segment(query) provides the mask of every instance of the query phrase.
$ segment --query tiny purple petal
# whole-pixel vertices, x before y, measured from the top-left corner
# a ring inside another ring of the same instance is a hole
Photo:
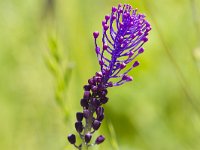
[[[106,85],[109,87],[113,87],[113,83],[111,82],[110,82]]]
[[[119,41],[120,43],[123,42],[124,38],[123,36],[120,36]]]
[[[103,91],[102,89],[101,96],[105,97],[106,96],[108,92],[107,89],[104,89]]]
[[[137,62],[136,60],[133,65],[133,67],[137,67],[139,64],[138,60]]]
[[[112,12],[116,12],[117,10],[117,8],[113,6],[112,8]]]
[[[147,27],[146,30],[146,31],[150,31],[151,29],[151,27]]]
[[[97,120],[102,121],[104,118],[104,114],[103,114],[99,116],[98,115]]]
[[[134,54],[133,50],[132,52],[131,50],[128,55],[130,56],[128,57],[132,57]]]
[[[138,54],[140,54],[144,52],[144,48],[140,48],[138,51]]]
[[[108,15],[105,16],[106,21],[108,21],[110,18],[110,16]]]
[[[92,137],[92,135],[88,133],[85,135],[85,142],[88,143],[89,143]]]
[[[106,104],[108,102],[108,98],[107,97],[103,97],[100,99],[101,103]]]
[[[90,111],[87,109],[86,108],[83,112],[83,116],[86,118],[88,118],[90,114]]]
[[[96,53],[99,54],[100,52],[100,47],[97,46],[96,49]]]
[[[75,144],[76,142],[76,136],[74,134],[70,134],[69,136],[68,134],[68,140],[71,144]]]
[[[93,78],[92,78],[88,80],[88,83],[91,85],[95,84],[94,83],[94,82]]]
[[[99,34],[98,30],[97,32],[96,30],[94,33],[93,31],[93,36],[95,39],[98,38]]]
[[[138,32],[138,36],[140,36],[144,34],[142,33],[144,32],[140,31]]]
[[[84,96],[82,96],[86,99],[89,99],[91,94],[90,93],[89,91],[85,91],[84,94]]]
[[[115,20],[116,18],[116,16],[114,15],[112,15],[112,20]]]
[[[100,106],[100,101],[95,98],[94,97],[91,101],[91,104],[95,107],[93,108],[98,108],[96,107]]]
[[[145,36],[143,39],[144,42],[147,42],[148,40],[147,36],[146,38]]]
[[[75,127],[77,131],[77,132],[81,133],[83,130],[83,126],[82,122],[79,121],[75,123]]]
[[[103,50],[107,50],[108,46],[109,45],[105,44],[103,46]]]
[[[106,22],[104,19],[102,22],[102,26],[103,26],[107,23]]]
[[[76,115],[77,121],[82,121],[83,117],[83,113],[81,112],[77,112]]]
[[[83,99],[85,98],[81,99],[80,103],[82,107],[88,107],[88,99]]]
[[[97,86],[92,86],[91,90],[93,91],[91,92],[97,92],[98,89]]]
[[[126,64],[123,62],[124,63],[120,64],[120,69],[122,69],[126,67]]]
[[[102,107],[98,107],[96,111],[97,116],[103,115],[104,111],[104,108]]]
[[[122,77],[122,80],[124,80],[128,82],[133,80],[133,78],[131,76],[125,75]]]
[[[97,144],[101,144],[105,139],[105,137],[101,135],[98,137],[97,138],[95,142]]]
[[[102,77],[103,73],[102,75],[102,72],[96,72],[96,76]]]
[[[101,122],[97,120],[94,120],[93,124],[93,128],[94,130],[98,130],[101,124]]]
[[[90,91],[91,87],[90,85],[85,85],[84,88],[85,91]]]
[[[107,31],[109,27],[107,24],[104,24],[103,27],[105,31]]]

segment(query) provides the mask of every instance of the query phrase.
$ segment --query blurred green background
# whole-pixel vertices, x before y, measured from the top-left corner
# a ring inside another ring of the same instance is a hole
[[[80,110],[79,101],[83,93],[82,87],[87,81],[99,68],[95,53],[92,32],[96,30],[101,31],[101,20],[109,13],[112,6],[121,3],[129,3],[140,12],[145,13],[152,26],[148,42],[145,46],[145,53],[136,59],[142,64],[131,72],[135,80],[120,87],[109,89],[109,102],[105,107],[106,117],[100,130],[95,136],[102,134],[106,136],[106,142],[93,149],[118,150],[200,150],[200,31],[200,0],[123,0],[119,1],[109,0],[6,0],[0,0],[0,150],[70,150],[74,149],[67,141],[67,135],[74,132],[75,113]]]

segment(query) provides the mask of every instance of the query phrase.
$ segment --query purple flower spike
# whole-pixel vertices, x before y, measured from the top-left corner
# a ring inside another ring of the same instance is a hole
[[[97,38],[95,38],[95,43],[96,49],[98,48],[96,52],[99,62],[101,68],[103,84],[108,85],[109,80],[119,78],[118,82],[113,83],[114,86],[118,86],[123,84],[128,81],[131,81],[131,77],[124,80],[120,80],[123,76],[128,74],[133,68],[139,64],[133,64],[131,68],[126,67],[128,63],[131,63],[139,54],[144,53],[143,44],[148,41],[147,37],[149,32],[151,28],[150,24],[145,20],[145,16],[143,14],[137,13],[137,9],[134,9],[129,5],[126,4],[124,5],[119,4],[118,7],[112,7],[112,11],[111,14],[106,16],[102,24],[103,28],[103,37],[102,35],[103,48],[100,50],[97,44]]]
[[[76,143],[76,137],[72,134],[68,136],[68,141],[80,150],[84,149],[88,149],[88,147],[100,144],[105,140],[105,137],[101,135],[96,138],[95,143],[91,143],[93,135],[100,127],[104,119],[105,115],[103,105],[107,103],[109,99],[108,96],[108,92],[107,88],[121,85],[125,83],[133,80],[133,77],[128,75],[131,70],[139,65],[139,63],[136,59],[136,57],[144,52],[143,44],[148,41],[147,35],[151,29],[150,24],[145,20],[145,16],[143,14],[137,13],[137,9],[133,9],[130,5],[124,4],[126,5],[119,4],[118,7],[112,7],[112,10],[110,14],[105,16],[104,20],[102,22],[103,33],[101,43],[99,46],[97,41],[99,37],[99,32],[95,31],[93,35],[95,42],[95,49],[98,59],[100,66],[100,71],[95,73],[93,77],[89,79],[87,84],[83,86],[84,92],[82,99],[80,101],[82,108],[82,112],[77,112],[76,117],[77,122],[75,123],[75,127],[81,139],[82,143],[78,146],[74,143]]]

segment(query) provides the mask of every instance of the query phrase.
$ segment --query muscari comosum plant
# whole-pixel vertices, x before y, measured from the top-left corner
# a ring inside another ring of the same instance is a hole
[[[139,65],[139,62],[135,60],[137,56],[144,52],[143,44],[148,41],[147,37],[149,32],[151,28],[150,24],[145,20],[145,15],[137,13],[137,9],[133,9],[130,5],[125,4],[123,5],[119,4],[118,7],[112,7],[111,15],[106,15],[104,20],[102,22],[103,31],[102,40],[102,47],[100,48],[97,43],[97,40],[99,36],[99,32],[94,32],[93,35],[95,43],[95,48],[101,70],[88,80],[88,84],[84,85],[84,93],[80,103],[84,111],[76,113],[76,117],[75,128],[79,135],[82,141],[82,143],[78,145],[76,143],[76,136],[73,134],[68,135],[68,141],[75,146],[78,150],[87,150],[88,147],[100,144],[105,140],[105,136],[101,135],[97,137],[94,143],[90,143],[91,139],[93,135],[99,128],[104,118],[104,111],[103,104],[106,104],[108,101],[107,92],[108,94],[107,88],[112,87],[119,86],[134,79],[128,74],[131,70]]]

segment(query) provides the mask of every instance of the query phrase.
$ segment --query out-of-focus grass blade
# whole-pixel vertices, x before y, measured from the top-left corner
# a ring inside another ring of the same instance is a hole
[[[198,69],[200,72],[200,47],[198,47],[194,50],[193,54],[198,64],[196,65],[198,65]]]
[[[73,68],[72,65],[68,65],[66,59],[68,58],[64,57],[66,58],[61,57],[62,55],[63,54],[59,51],[58,46],[57,39],[56,41],[54,37],[49,36],[48,41],[49,50],[48,52],[48,56],[45,57],[45,61],[49,69],[55,78],[54,77],[55,83],[55,99],[58,105],[61,109],[62,111],[65,115],[65,120],[68,120],[69,112],[68,108],[65,107],[66,93],[66,89],[68,86]]]
[[[50,70],[52,74],[56,77],[58,74],[58,67],[56,62],[49,56],[45,56],[45,58],[44,59],[47,66],[49,70],[49,72]]]
[[[112,123],[110,122],[112,121],[108,121],[108,123],[107,121],[108,127],[110,134],[111,139],[110,140],[112,146],[114,150],[119,150],[119,148],[116,136],[114,128]]]
[[[54,59],[59,63],[60,61],[60,56],[58,48],[58,45],[55,39],[51,37],[49,37],[48,41],[50,53],[51,53],[51,57],[52,55]]]
[[[65,85],[68,85],[71,77],[73,68],[74,68],[74,64],[71,63],[69,64],[68,65],[64,71],[64,79]]]

